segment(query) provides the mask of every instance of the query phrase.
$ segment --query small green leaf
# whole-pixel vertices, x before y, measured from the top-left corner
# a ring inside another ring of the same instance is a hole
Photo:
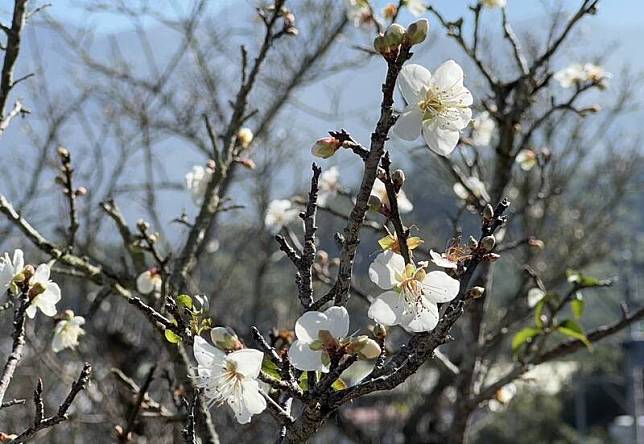
[[[526,327],[515,334],[512,340],[512,352],[515,353],[526,343],[528,343],[532,341],[534,337],[538,336],[541,332],[541,328],[530,327]]]
[[[278,367],[271,360],[265,356],[263,359],[262,364],[262,370],[267,374],[277,379],[281,379],[280,371]]]
[[[182,294],[177,297],[177,303],[179,307],[184,307],[191,310],[193,306],[192,298],[188,295],[184,294]]]
[[[571,309],[574,316],[577,321],[582,317],[584,310],[584,306],[585,304],[581,292],[576,292],[574,297],[571,303]]]
[[[587,347],[589,351],[592,351],[592,345],[586,336],[582,328],[576,321],[570,320],[563,320],[557,327],[557,331],[562,334],[569,337],[579,340]]]
[[[605,286],[610,284],[610,281],[604,280],[599,279],[595,277],[589,275],[585,275],[580,272],[573,270],[567,270],[566,272],[567,278],[569,282],[575,284],[579,288],[588,288],[600,286]]]
[[[542,319],[543,310],[547,302],[546,298],[545,297],[539,301],[535,307],[535,311],[534,315],[535,325],[540,329],[544,328],[543,327],[543,317]]]
[[[170,329],[166,329],[164,333],[166,340],[171,343],[176,344],[180,342],[181,342],[181,337],[175,333],[175,332]]]

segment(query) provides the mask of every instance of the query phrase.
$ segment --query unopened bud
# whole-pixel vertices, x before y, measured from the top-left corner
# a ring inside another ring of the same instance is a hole
[[[381,324],[376,324],[373,328],[373,335],[379,338],[384,338],[387,334],[387,330],[385,326]]]
[[[243,127],[238,130],[237,135],[237,141],[239,144],[243,149],[247,149],[250,144],[252,141],[254,136],[252,132],[249,128]]]
[[[406,179],[404,171],[400,169],[396,169],[392,174],[392,180],[397,189],[400,189],[403,185]]]
[[[429,27],[429,23],[427,19],[422,18],[408,26],[407,31],[406,37],[408,42],[412,45],[416,45],[424,41],[428,34]]]
[[[528,241],[528,244],[529,246],[538,248],[542,250],[544,249],[545,245],[543,241],[539,239],[534,238],[530,238]]]
[[[383,10],[382,14],[385,19],[392,19],[396,14],[398,9],[397,6],[392,3],[388,3],[383,9]]]
[[[477,299],[483,296],[485,290],[483,287],[477,286],[470,289],[469,289],[466,296],[469,298],[473,299]]]
[[[254,160],[248,157],[241,157],[234,160],[246,168],[250,170],[254,170],[256,167]]]
[[[82,186],[80,186],[75,192],[76,195],[78,196],[82,196],[86,195],[88,191],[86,187]]]
[[[386,43],[385,38],[383,34],[379,34],[374,40],[373,45],[375,51],[379,53],[385,55],[388,51],[388,47]]]
[[[70,155],[69,150],[62,146],[60,146],[57,148],[57,152],[61,159],[65,160],[65,161],[69,159]]]
[[[63,320],[71,320],[73,319],[75,315],[73,311],[74,310],[67,309],[63,311],[61,318]]]
[[[365,335],[361,335],[352,340],[346,349],[352,352],[357,353],[359,358],[368,360],[377,358],[380,355],[381,351],[380,347],[376,341],[372,339]]]
[[[389,49],[392,50],[399,46],[402,42],[405,36],[406,32],[405,28],[399,24],[393,23],[387,29],[384,36],[385,42]]]
[[[140,219],[137,221],[137,225],[140,229],[145,230],[149,229],[151,224],[147,223],[144,219]]]
[[[494,215],[494,211],[493,207],[489,204],[487,204],[483,212],[483,219],[486,221],[488,221],[492,219]]]
[[[341,145],[341,141],[331,136],[319,139],[315,143],[311,149],[311,153],[315,156],[325,159],[331,157],[338,150]]]
[[[484,251],[489,252],[494,248],[496,241],[494,237],[495,236],[486,236],[481,240],[480,245],[480,246]]]
[[[223,350],[238,350],[242,348],[242,346],[235,332],[229,327],[213,327],[210,332],[211,338],[214,344],[219,348]]]
[[[474,250],[478,248],[478,241],[473,236],[469,236],[468,241],[468,247],[471,249],[469,250]]]

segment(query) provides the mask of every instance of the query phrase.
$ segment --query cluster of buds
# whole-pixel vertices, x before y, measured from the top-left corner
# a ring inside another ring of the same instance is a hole
[[[311,148],[311,152],[314,156],[319,157],[325,159],[330,157],[334,155],[337,150],[342,146],[343,142],[340,140],[332,136],[328,136],[317,140]]]
[[[71,194],[72,199],[79,196],[83,196],[87,194],[87,189],[83,186],[73,189],[72,180],[72,175],[74,170],[71,164],[71,155],[68,149],[62,146],[58,146],[57,153],[61,162],[61,166],[60,170],[62,174],[55,178],[56,183],[62,186],[64,194]]]
[[[406,29],[399,24],[395,23],[391,24],[384,33],[380,33],[374,40],[374,49],[379,53],[386,57],[395,56],[398,52],[399,47],[402,45],[412,46],[422,42],[427,38],[429,27],[429,23],[427,19],[421,19],[409,25]]]
[[[283,24],[281,34],[296,36],[299,32],[295,25],[295,15],[286,7],[282,6],[278,12],[277,16],[282,18]],[[260,9],[258,13],[263,20],[267,20],[266,15],[264,11]],[[275,5],[271,5],[264,10],[271,13],[275,11]]]

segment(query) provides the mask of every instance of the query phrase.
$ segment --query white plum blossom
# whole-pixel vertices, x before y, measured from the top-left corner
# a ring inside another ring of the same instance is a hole
[[[554,79],[558,81],[562,88],[569,88],[573,86],[578,85],[584,82],[591,82],[597,84],[601,87],[607,87],[606,82],[611,76],[611,74],[605,71],[602,66],[590,63],[583,64],[579,63],[574,63],[554,74]]]
[[[332,306],[324,312],[312,311],[305,312],[295,323],[295,333],[297,338],[289,348],[289,357],[294,367],[304,371],[317,371],[328,372],[330,360],[326,349],[336,346],[348,335],[350,322],[347,310],[343,307]]]
[[[271,234],[276,234],[284,227],[296,219],[299,213],[298,208],[292,208],[292,204],[290,200],[274,200],[270,202],[265,215],[264,222],[267,229]]]
[[[57,353],[67,348],[75,348],[79,343],[79,337],[85,334],[84,329],[80,326],[84,325],[85,321],[84,317],[80,316],[76,316],[72,310],[65,310],[63,317],[56,324],[53,338],[51,346],[53,351]]]
[[[457,262],[452,260],[447,254],[443,253],[438,253],[430,249],[430,254],[432,262],[437,266],[442,268],[457,269]]]
[[[23,271],[24,265],[24,257],[22,249],[16,249],[11,258],[6,251],[3,257],[0,257],[0,291],[3,292],[10,288],[12,282],[16,275]]]
[[[465,179],[466,188],[462,183],[458,182],[453,185],[453,191],[461,200],[466,201],[470,198],[471,195],[478,199],[484,199],[487,203],[490,199],[484,183],[476,176],[472,176]]]
[[[339,181],[339,169],[335,166],[321,173],[319,180],[319,189],[317,203],[321,206],[325,207],[328,201],[336,196],[340,186]]]
[[[534,307],[545,297],[546,293],[542,290],[539,288],[534,287],[529,290],[528,289],[527,298],[528,305],[530,308]]]
[[[529,149],[523,149],[516,154],[515,162],[519,164],[520,168],[524,171],[529,171],[538,164],[537,154],[533,150]]]
[[[485,146],[489,145],[496,128],[496,124],[487,111],[485,111],[478,114],[472,121],[472,144],[479,146]]]
[[[586,76],[582,65],[578,63],[575,63],[561,70],[554,74],[554,79],[558,81],[563,88],[568,88],[572,86],[585,80]]]
[[[358,27],[364,23],[369,22],[372,18],[372,12],[368,0],[345,0],[346,10],[346,14],[349,21],[352,22],[355,27]]]
[[[404,4],[412,15],[417,16],[417,17],[423,15],[427,10],[423,0],[405,0]]]
[[[29,282],[30,287],[29,291],[30,303],[26,310],[26,315],[33,319],[38,309],[45,315],[49,317],[55,316],[57,312],[55,304],[61,299],[61,292],[59,286],[50,280],[50,267],[46,264],[41,264],[36,269]]]
[[[379,254],[369,267],[369,278],[384,291],[371,305],[368,312],[368,316],[375,321],[386,326],[399,325],[411,332],[424,332],[433,330],[438,323],[439,315],[437,304],[452,301],[458,294],[460,285],[458,280],[451,277],[442,271],[436,271],[426,272],[424,267],[417,267],[411,263],[406,265],[402,256],[393,252],[387,251]]]
[[[506,6],[506,0],[482,0],[481,2],[483,6],[487,7],[488,8],[502,8]]]
[[[398,85],[402,95],[407,104],[395,125],[394,132],[403,139],[412,141],[418,138],[421,132],[429,148],[440,155],[447,156],[453,151],[459,141],[460,131],[468,125],[472,116],[471,106],[473,102],[472,94],[463,84],[463,70],[455,61],[449,60],[437,68],[433,75],[424,67],[414,64],[405,65],[401,70],[398,80]]]
[[[227,403],[234,413],[237,420],[240,424],[245,424],[250,422],[252,415],[261,413],[266,407],[266,401],[260,390],[257,379],[260,372],[263,358],[262,352],[254,349],[243,349],[227,354],[213,346],[200,336],[195,336],[193,348],[195,358],[198,364],[196,368],[195,385],[204,390],[204,394],[210,405]]]
[[[605,71],[604,67],[591,63],[585,63],[584,66],[584,70],[586,74],[588,81],[599,84],[600,87],[607,87],[607,80],[611,78],[612,74]]]
[[[150,268],[140,274],[137,278],[136,283],[138,292],[142,294],[148,294],[153,293],[157,294],[160,293],[162,285],[162,280],[160,272],[157,268]]]
[[[381,204],[387,208],[390,208],[389,200],[385,184],[380,179],[376,178],[370,195],[373,196],[379,200]],[[411,212],[413,209],[413,205],[406,195],[403,190],[400,190],[397,195],[397,204],[399,213],[403,214]]]
[[[212,178],[213,172],[211,168],[205,167],[200,165],[196,165],[185,175],[185,183],[186,187],[191,193],[193,201],[197,204],[201,203],[205,194],[208,184]]]

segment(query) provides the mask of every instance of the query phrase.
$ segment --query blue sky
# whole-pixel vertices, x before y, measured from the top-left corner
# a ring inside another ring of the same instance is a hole
[[[605,26],[634,25],[644,25],[644,0],[603,0],[600,4],[600,13],[597,18],[598,22]],[[543,8],[543,4],[553,4],[562,3],[567,8],[574,8],[579,2],[575,0],[508,0],[508,9],[511,16],[514,20],[527,20],[538,15]],[[87,17],[81,6],[90,2],[86,0],[51,0],[52,5],[49,9],[50,13],[59,18],[63,18],[71,23],[86,23]],[[99,16],[95,16],[92,20],[101,31],[108,32],[119,31],[129,28],[129,23],[122,18],[105,14]],[[452,14],[463,11],[463,4],[468,4],[474,2],[463,0],[433,0],[432,3],[448,17]],[[221,8],[237,3],[254,4],[254,0],[210,0],[209,9],[213,12]],[[193,3],[188,0],[163,0],[158,2],[161,8],[170,11],[175,7]],[[384,0],[375,0],[376,5],[382,5],[388,2]],[[336,0],[339,7],[343,5],[344,0]],[[291,0],[291,4],[297,4],[298,0]],[[43,2],[33,2],[37,4]]]

